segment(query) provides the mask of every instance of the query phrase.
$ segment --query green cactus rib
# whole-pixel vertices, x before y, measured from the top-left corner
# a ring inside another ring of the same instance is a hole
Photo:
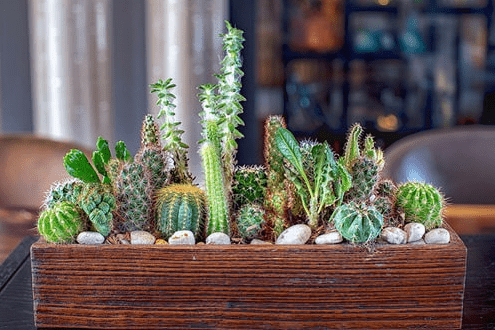
[[[205,180],[205,185],[209,212],[209,216],[207,230],[207,236],[215,232],[222,232],[229,235],[230,234],[229,221],[229,215],[228,196],[225,187],[221,161],[215,148],[209,141],[206,141],[201,148],[200,152],[203,164]]]
[[[364,204],[358,204],[351,202],[351,203],[342,205],[337,208],[333,220],[334,218],[335,227],[342,236],[353,243],[363,243],[374,240],[380,234],[383,223],[383,218],[382,214],[378,212],[374,206],[368,206]]]
[[[443,221],[443,214],[446,203],[444,198],[438,189],[430,184],[419,182],[408,182],[398,187],[396,195],[396,206],[405,213],[405,222],[418,222],[424,224],[427,230],[441,226]]]
[[[163,236],[167,239],[177,231],[182,230],[188,230],[194,233],[196,238],[199,239],[203,237],[203,232],[206,215],[206,196],[203,190],[193,185],[187,184],[172,184],[157,191],[156,196],[156,218],[157,228]]]
[[[70,202],[75,204],[78,200],[81,193],[84,187],[84,183],[78,179],[71,179],[61,182],[55,182],[51,187],[43,204],[46,208],[50,208],[55,204],[63,201]]]
[[[49,208],[42,211],[38,220],[38,232],[44,237],[47,242],[60,243],[71,243],[75,241],[76,235],[85,229],[85,221],[81,213],[81,211],[75,204],[63,201],[54,204]]]
[[[104,236],[108,236],[113,228],[113,215],[112,213],[116,207],[115,198],[112,193],[110,185],[102,184],[86,184],[79,197],[78,204],[87,215],[95,230]]]
[[[258,237],[262,230],[265,222],[264,218],[265,210],[259,204],[253,203],[255,204],[246,204],[238,211],[236,219],[237,230],[239,234],[242,238],[247,240],[252,239]]]

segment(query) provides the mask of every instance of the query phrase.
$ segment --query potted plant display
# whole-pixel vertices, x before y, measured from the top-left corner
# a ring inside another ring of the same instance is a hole
[[[307,328],[389,329],[414,328],[452,329],[461,327],[466,263],[466,248],[455,232],[443,220],[445,198],[435,186],[421,182],[396,183],[380,175],[386,160],[370,135],[364,136],[363,128],[357,123],[350,128],[342,156],[334,153],[327,142],[295,139],[281,116],[271,116],[265,121],[264,142],[264,165],[237,166],[237,140],[243,136],[237,129],[242,124],[241,66],[242,32],[227,23],[223,38],[225,55],[217,83],[199,86],[198,100],[203,107],[199,117],[202,127],[200,146],[204,183],[198,184],[188,168],[188,147],[182,140],[183,131],[176,120],[172,79],[160,80],[150,86],[161,109],[156,119],[149,114],[143,119],[140,150],[133,156],[121,140],[112,146],[100,136],[90,160],[79,150],[70,150],[62,161],[73,180],[54,183],[48,192],[38,222],[39,240],[31,250],[35,320],[38,327],[131,329],[192,328],[300,329]]]

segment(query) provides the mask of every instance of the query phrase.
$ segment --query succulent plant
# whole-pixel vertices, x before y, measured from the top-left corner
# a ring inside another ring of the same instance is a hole
[[[151,175],[142,163],[138,162],[132,163],[122,163],[118,177],[113,181],[113,188],[115,195],[117,208],[116,212],[119,218],[118,225],[118,229],[124,232],[136,230],[152,231],[153,227],[153,207],[152,196]]]
[[[38,232],[44,237],[47,242],[60,243],[73,243],[77,234],[84,230],[86,225],[86,222],[81,209],[74,204],[66,201],[62,201],[53,204],[48,208],[42,211],[38,219]]]
[[[363,203],[350,202],[350,203],[339,206],[335,211],[333,219],[337,230],[343,237],[353,243],[363,243],[374,240],[380,234],[383,223],[383,216],[374,206],[370,206]]]
[[[236,218],[237,231],[243,239],[248,240],[258,237],[262,231],[264,226],[265,221],[264,217],[265,211],[260,204],[252,203],[254,204],[246,204],[241,207],[238,212]]]
[[[427,230],[441,226],[443,221],[443,214],[446,203],[444,197],[439,190],[430,184],[422,182],[409,182],[399,185],[396,194],[396,207],[405,214],[405,222],[418,222],[424,224]]]
[[[234,208],[237,209],[246,204],[262,204],[264,200],[267,182],[265,170],[264,166],[242,166],[236,168],[234,175],[233,188],[232,186]]]
[[[45,208],[50,208],[56,203],[64,201],[69,202],[75,204],[78,202],[80,194],[84,187],[84,183],[78,179],[70,179],[60,182],[56,182],[51,186],[49,191],[43,204]]]
[[[206,196],[203,190],[196,186],[189,184],[171,184],[157,191],[156,196],[156,223],[158,231],[167,239],[177,231],[182,230],[189,230],[195,233],[196,239],[203,238],[206,215]]]
[[[382,179],[376,184],[372,199],[370,199],[371,203],[383,216],[384,226],[393,226],[395,227],[403,225],[400,220],[400,219],[396,213],[395,203],[396,201],[396,194],[397,188],[393,181],[389,179]]]
[[[116,208],[115,198],[112,192],[111,186],[106,184],[86,184],[83,189],[79,197],[77,204],[86,214],[95,230],[104,236],[108,236],[113,228],[113,212]]]

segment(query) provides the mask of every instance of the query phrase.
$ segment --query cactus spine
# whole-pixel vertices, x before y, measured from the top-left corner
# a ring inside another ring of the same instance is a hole
[[[55,204],[59,202],[64,201],[76,204],[82,191],[84,186],[83,182],[77,179],[68,179],[67,181],[61,182],[57,182],[52,185],[49,191],[43,204],[45,208],[51,208]]]
[[[234,207],[237,210],[244,205],[253,203],[262,204],[264,200],[267,182],[265,170],[263,166],[244,166],[240,167],[236,167],[234,175],[233,188],[232,187]]]
[[[85,229],[85,222],[81,210],[71,202],[63,201],[54,204],[49,208],[42,211],[38,220],[38,232],[44,237],[47,242],[60,243],[69,243],[74,242],[76,235]]]
[[[399,186],[396,195],[397,200],[396,205],[398,209],[404,212],[406,222],[418,222],[424,224],[427,230],[438,227],[440,227],[443,221],[443,214],[445,206],[445,200],[442,194],[433,186],[427,183],[415,182],[408,182]]]
[[[157,228],[165,238],[169,238],[175,232],[181,230],[189,230],[195,233],[196,238],[199,239],[203,237],[203,232],[206,215],[206,196],[203,190],[195,186],[187,184],[172,184],[157,191],[156,196],[156,218]]]
[[[368,206],[363,203],[359,204],[351,201],[349,204],[344,204],[338,207],[334,216],[335,227],[342,236],[353,243],[364,243],[375,239],[380,234],[383,223],[383,217],[381,213],[377,211],[374,206]]]
[[[263,208],[258,204],[247,204],[242,206],[238,212],[236,219],[237,230],[239,234],[243,239],[248,240],[258,237],[262,231],[265,220],[264,219],[265,212]]]

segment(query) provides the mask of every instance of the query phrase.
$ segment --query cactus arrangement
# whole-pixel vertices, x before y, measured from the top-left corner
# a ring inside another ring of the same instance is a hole
[[[208,235],[219,232],[230,236],[238,242],[247,243],[255,238],[273,242],[292,224],[306,224],[315,235],[334,228],[349,242],[359,244],[376,240],[385,226],[401,227],[408,222],[421,222],[428,229],[441,226],[445,201],[438,189],[426,183],[409,182],[398,185],[380,176],[385,162],[383,154],[370,135],[363,137],[363,128],[357,123],[350,128],[343,154],[340,156],[333,151],[328,143],[308,140],[299,141],[287,128],[282,116],[269,116],[265,122],[264,141],[264,165],[252,166],[236,166],[237,139],[243,137],[237,127],[244,124],[242,120],[241,69],[242,31],[226,23],[226,33],[222,35],[225,54],[217,84],[200,85],[198,97],[202,108],[199,118],[202,128],[199,152],[204,172],[204,184],[196,184],[188,166],[188,145],[183,142],[180,122],[176,122],[172,79],[162,80],[150,85],[151,92],[157,95],[160,111],[156,119],[163,120],[160,128],[151,114],[144,117],[141,132],[141,146],[133,157],[122,141],[116,142],[113,157],[109,142],[99,136],[90,161],[82,151],[70,150],[63,160],[67,172],[75,179],[54,184],[48,193],[39,220],[38,229],[48,242],[61,243],[73,243],[78,232],[85,230],[95,230],[105,237],[133,231],[146,231],[161,239],[169,239],[176,231],[187,230],[193,232],[197,240],[203,240]]]

